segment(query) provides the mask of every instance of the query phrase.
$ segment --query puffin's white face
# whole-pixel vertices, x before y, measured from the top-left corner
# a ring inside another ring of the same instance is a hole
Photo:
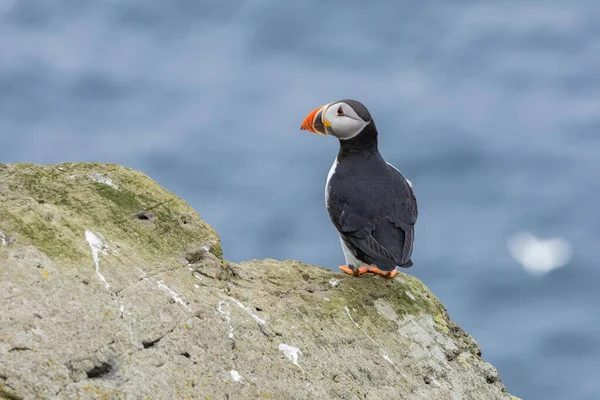
[[[326,129],[326,133],[333,135],[342,140],[350,139],[362,131],[369,121],[365,121],[360,117],[357,114],[352,107],[342,101],[329,106],[326,110],[322,118],[322,122]]]
[[[361,132],[370,121],[366,121],[361,118],[352,107],[345,102],[341,101],[323,106],[316,109],[309,113],[302,124],[301,129],[306,130],[323,135],[329,134],[334,136],[341,140],[346,140],[352,138]]]

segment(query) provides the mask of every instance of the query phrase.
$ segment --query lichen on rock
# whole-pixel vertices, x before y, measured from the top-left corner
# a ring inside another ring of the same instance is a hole
[[[401,273],[393,280],[371,277],[354,278],[296,261],[254,260],[235,264],[224,260],[218,235],[189,205],[140,172],[114,165],[90,163],[65,163],[57,165],[0,164],[0,296],[4,309],[0,316],[0,398],[175,398],[394,399],[511,399],[494,368],[482,359],[478,344],[449,318],[444,306],[417,278]]]

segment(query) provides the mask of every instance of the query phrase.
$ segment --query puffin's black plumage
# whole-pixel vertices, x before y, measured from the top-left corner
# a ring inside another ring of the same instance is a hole
[[[360,118],[368,122],[360,133],[349,139],[340,140],[340,147],[333,173],[329,178],[326,188],[326,205],[330,217],[348,251],[360,261],[368,265],[375,265],[382,271],[392,271],[398,266],[406,268],[412,266],[411,256],[413,251],[414,229],[418,214],[416,199],[410,184],[400,172],[384,160],[378,150],[377,129],[367,109],[360,103],[353,100],[341,100],[353,108]],[[358,267],[358,265],[349,265],[349,267]]]

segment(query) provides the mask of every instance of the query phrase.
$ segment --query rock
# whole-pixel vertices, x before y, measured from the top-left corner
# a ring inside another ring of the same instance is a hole
[[[450,320],[443,305],[419,280],[402,272],[391,282],[378,277],[355,278],[296,261],[256,260],[234,264],[223,259],[218,235],[183,201],[141,173],[115,165],[68,163],[53,166],[22,164],[0,165],[0,276],[2,311],[0,318],[0,399],[58,398],[105,399],[117,398],[286,399],[511,399],[494,368],[480,357],[481,351],[473,339]]]

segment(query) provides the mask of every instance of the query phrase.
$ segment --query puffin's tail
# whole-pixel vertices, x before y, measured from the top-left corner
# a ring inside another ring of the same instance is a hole
[[[413,264],[412,260],[409,260],[409,261],[401,265],[398,265],[398,267],[405,268],[409,268],[413,266]]]

